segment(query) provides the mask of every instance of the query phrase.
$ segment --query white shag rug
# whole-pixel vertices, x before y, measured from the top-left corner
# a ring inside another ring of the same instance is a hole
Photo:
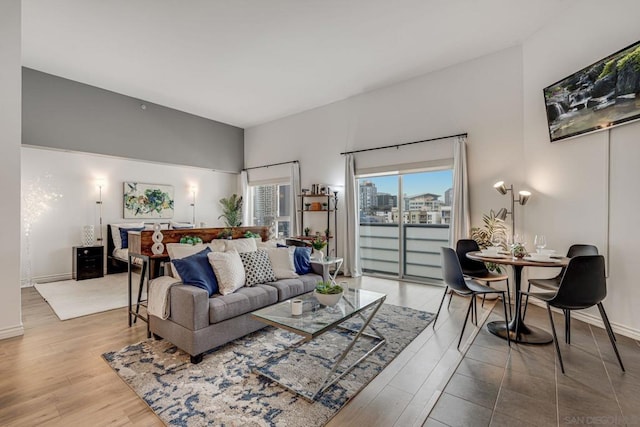
[[[128,273],[107,274],[101,278],[81,280],[80,281],[72,280],[34,284],[35,288],[50,306],[61,321],[124,307],[128,306]],[[140,275],[133,273],[132,300],[136,301]],[[146,301],[146,284],[142,299]]]

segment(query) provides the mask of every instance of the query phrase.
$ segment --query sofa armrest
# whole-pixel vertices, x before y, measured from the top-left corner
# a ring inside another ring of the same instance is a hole
[[[174,322],[188,329],[193,331],[207,327],[209,324],[209,297],[207,291],[190,285],[175,285],[171,289],[170,305],[171,303],[170,319]]]

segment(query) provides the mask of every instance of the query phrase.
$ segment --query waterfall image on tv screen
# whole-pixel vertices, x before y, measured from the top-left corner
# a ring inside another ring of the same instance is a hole
[[[545,88],[544,93],[550,138],[552,142],[603,129],[640,119],[640,41],[639,41],[575,73],[568,77]]]

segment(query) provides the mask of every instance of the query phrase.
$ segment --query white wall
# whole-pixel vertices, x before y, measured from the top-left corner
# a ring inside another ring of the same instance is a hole
[[[29,246],[33,279],[47,280],[71,277],[72,266],[71,247],[80,244],[82,225],[95,225],[98,235],[99,213],[96,203],[99,190],[96,185],[97,179],[105,179],[106,185],[102,190],[104,235],[106,247],[106,225],[110,223],[136,220],[123,220],[123,182],[128,181],[173,185],[174,189],[175,203],[174,221],[191,222],[192,215],[190,186],[194,185],[197,189],[196,202],[196,223],[204,222],[209,226],[223,226],[223,222],[217,219],[220,213],[218,200],[237,191],[237,175],[222,173],[200,168],[159,164],[87,154],[22,147],[22,182],[24,190],[31,183],[39,180],[41,189],[60,194],[62,198],[48,203],[50,207],[34,224]],[[23,235],[23,280],[29,258],[26,253],[27,245]]]
[[[551,144],[547,133],[544,103],[542,93],[543,88],[640,39],[637,17],[640,16],[640,3],[635,0],[620,0],[611,4],[612,12],[603,18],[603,2],[591,0],[583,0],[578,8],[572,9],[570,17],[561,14],[551,17],[547,25],[523,44],[524,83],[524,129],[526,182],[532,189],[534,195],[524,210],[526,214],[525,226],[530,235],[540,232],[547,235],[551,247],[564,251],[573,243],[592,243],[597,245],[602,253],[607,253],[608,136],[611,141],[611,154],[609,264],[608,296],[605,303],[611,321],[624,333],[640,337],[640,318],[637,314],[636,304],[640,299],[640,291],[633,266],[637,264],[635,245],[640,239],[640,232],[636,223],[640,206],[640,195],[636,187],[640,179],[640,123],[635,123],[557,143]],[[604,21],[609,23],[599,28],[584,24]]]
[[[21,127],[21,2],[17,0],[0,1],[0,95],[0,166],[0,179],[3,195],[0,205],[1,238],[2,244],[0,248],[0,270],[2,274],[0,280],[0,339],[23,334],[21,318],[21,301],[19,281],[20,277],[20,255],[16,248],[19,241],[20,219],[20,159]]]
[[[245,167],[291,160],[300,160],[302,188],[314,183],[338,185],[343,198],[344,174],[344,158],[338,153],[349,150],[373,147],[469,132],[468,150],[471,194],[472,223],[479,223],[482,213],[508,205],[507,200],[492,189],[492,184],[500,178],[518,184],[523,177],[522,170],[513,163],[522,161],[522,66],[521,48],[515,47],[500,52],[398,84],[370,92],[322,107],[245,130]],[[389,163],[407,163],[452,156],[451,151],[443,148],[441,143],[425,143],[397,150],[388,150],[358,155],[356,164],[370,166],[376,162]],[[340,226],[339,239],[343,234],[344,226]],[[345,243],[343,237],[338,245]]]

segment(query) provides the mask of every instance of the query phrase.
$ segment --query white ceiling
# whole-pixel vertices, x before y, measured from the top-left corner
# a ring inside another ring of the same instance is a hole
[[[245,128],[343,99],[357,94],[475,58],[518,44],[542,27],[545,21],[567,7],[576,0],[175,0],[23,0],[23,65],[35,69],[194,114]]]

